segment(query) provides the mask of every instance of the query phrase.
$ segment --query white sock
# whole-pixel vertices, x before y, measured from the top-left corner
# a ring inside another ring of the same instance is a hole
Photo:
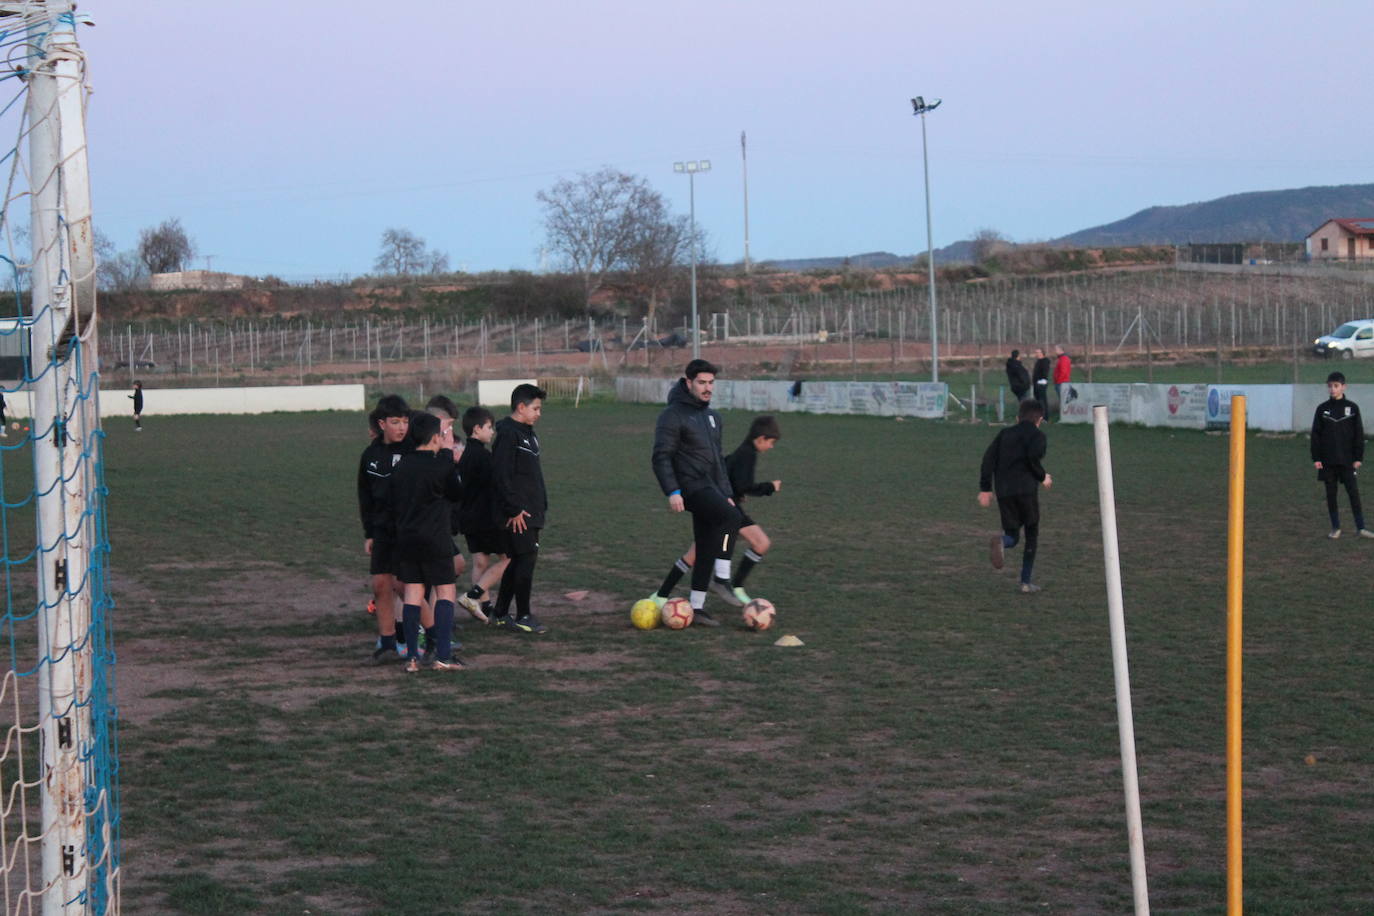
[[[706,591],[691,590],[689,593],[689,604],[695,612],[703,609],[706,598]]]
[[[714,574],[716,578],[721,579],[729,580],[731,574],[730,561],[725,558],[716,558],[714,568]]]

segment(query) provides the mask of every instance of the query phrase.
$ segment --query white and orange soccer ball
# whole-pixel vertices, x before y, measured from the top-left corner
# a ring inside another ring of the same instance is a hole
[[[767,630],[773,625],[776,613],[774,606],[765,599],[753,599],[744,606],[743,613],[743,620],[748,629],[762,631]]]
[[[677,630],[685,628],[692,624],[694,617],[694,613],[688,600],[684,598],[678,597],[671,599],[664,604],[661,610],[661,618],[664,625],[669,628]]]

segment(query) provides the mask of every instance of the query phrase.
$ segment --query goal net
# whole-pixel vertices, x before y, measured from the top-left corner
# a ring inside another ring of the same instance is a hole
[[[0,647],[8,652],[0,677],[0,885],[6,914],[115,913],[119,911],[119,798],[108,565],[95,325],[96,280],[84,120],[88,93],[86,62],[75,36],[78,19],[72,0],[0,2],[0,44],[5,54],[0,76],[0,137],[14,138],[8,150],[0,143],[4,195],[0,213],[0,385],[8,406],[0,447],[0,582],[4,600]]]

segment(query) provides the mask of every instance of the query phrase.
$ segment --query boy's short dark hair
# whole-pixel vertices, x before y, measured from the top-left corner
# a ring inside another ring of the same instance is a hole
[[[370,430],[376,435],[381,436],[381,431],[380,423],[382,416],[376,407],[368,415],[368,425]]]
[[[1012,349],[1010,354],[1011,358],[1015,359],[1019,357],[1019,349]]]
[[[776,418],[772,415],[760,415],[753,420],[748,431],[748,438],[750,442],[759,437],[777,440],[781,438],[780,427]]]
[[[143,383],[139,380],[135,380],[132,385],[136,388],[141,388]]]
[[[698,375],[702,373],[709,373],[715,375],[719,375],[719,368],[704,359],[697,358],[690,361],[687,365],[684,371],[684,376],[688,379],[693,379]]]
[[[465,436],[470,438],[478,427],[494,422],[494,415],[487,409],[480,406],[473,406],[463,412],[461,420],[461,427]]]
[[[1044,417],[1044,411],[1042,405],[1035,399],[1022,400],[1018,409],[1018,421],[1032,421]]]
[[[430,398],[426,405],[425,410],[431,412],[438,411],[442,411],[443,415],[442,419],[456,420],[459,416],[459,410],[454,402],[449,398],[441,394],[437,394]]]
[[[1338,382],[1336,383],[1346,384],[1346,378],[1342,372],[1338,371],[1334,371],[1329,374],[1326,380],[1327,383]]]
[[[546,392],[538,386],[526,383],[522,383],[514,388],[511,395],[510,404],[512,411],[516,410],[518,406],[523,404],[527,405],[536,400],[542,400],[546,398]]]
[[[381,419],[393,417],[409,417],[411,412],[406,402],[397,394],[388,394],[379,398],[374,412]]]
[[[436,415],[426,412],[417,412],[411,417],[408,434],[412,441],[419,446],[425,445],[435,436],[441,435],[441,421]]]

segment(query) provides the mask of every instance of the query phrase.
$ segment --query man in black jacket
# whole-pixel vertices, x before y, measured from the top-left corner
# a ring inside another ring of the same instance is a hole
[[[695,622],[707,626],[720,626],[703,607],[713,571],[729,590],[728,538],[739,530],[743,517],[731,496],[732,490],[721,447],[722,425],[720,415],[709,407],[718,368],[705,360],[695,359],[688,363],[683,376],[669,393],[668,404],[657,420],[651,463],[656,477],[673,513],[686,510],[692,513],[695,556],[689,598]]]
[[[1374,539],[1374,533],[1365,528],[1357,481],[1357,471],[1362,463],[1365,442],[1359,407],[1345,397],[1346,379],[1342,372],[1333,372],[1327,378],[1328,399],[1316,408],[1310,438],[1311,456],[1319,478],[1324,482],[1331,527],[1328,538],[1337,539],[1341,534],[1337,504],[1337,485],[1344,483],[1350,502],[1358,536]]]
[[[1021,401],[1016,425],[1002,429],[985,452],[981,462],[979,504],[985,508],[991,505],[995,480],[996,495],[1004,534],[992,536],[990,547],[991,564],[1000,570],[1004,563],[1004,551],[1017,543],[1021,528],[1026,530],[1019,590],[1023,593],[1039,592],[1040,587],[1031,583],[1031,575],[1037,550],[1039,518],[1038,487],[1050,488],[1053,480],[1040,464],[1047,450],[1046,436],[1039,428],[1043,420],[1043,411],[1039,400]]]
[[[369,557],[371,580],[380,642],[372,660],[378,664],[389,660],[397,649],[395,636],[398,590],[395,563],[395,530],[390,499],[390,481],[394,467],[412,448],[408,438],[410,411],[404,400],[395,394],[383,396],[369,416],[369,426],[374,438],[361,455],[357,477],[357,490],[361,519],[364,530],[364,551]]]
[[[1006,363],[1006,372],[1010,388],[1018,403],[1025,398],[1030,388],[1030,376],[1019,358],[1019,350],[1013,349]]]
[[[541,447],[533,427],[542,415],[543,390],[532,384],[520,384],[511,393],[511,415],[496,423],[492,457],[493,500],[497,515],[495,521],[503,531],[509,563],[501,579],[494,623],[521,633],[538,635],[547,632],[546,628],[530,611],[533,576],[539,547],[539,535],[546,522],[547,498],[541,463]],[[517,607],[513,621],[508,610],[513,599]]]
[[[1051,372],[1051,363],[1043,348],[1036,348],[1034,352],[1036,359],[1032,372],[1033,390],[1035,399],[1040,403],[1042,410],[1042,418],[1049,419],[1049,407],[1048,390]]]

